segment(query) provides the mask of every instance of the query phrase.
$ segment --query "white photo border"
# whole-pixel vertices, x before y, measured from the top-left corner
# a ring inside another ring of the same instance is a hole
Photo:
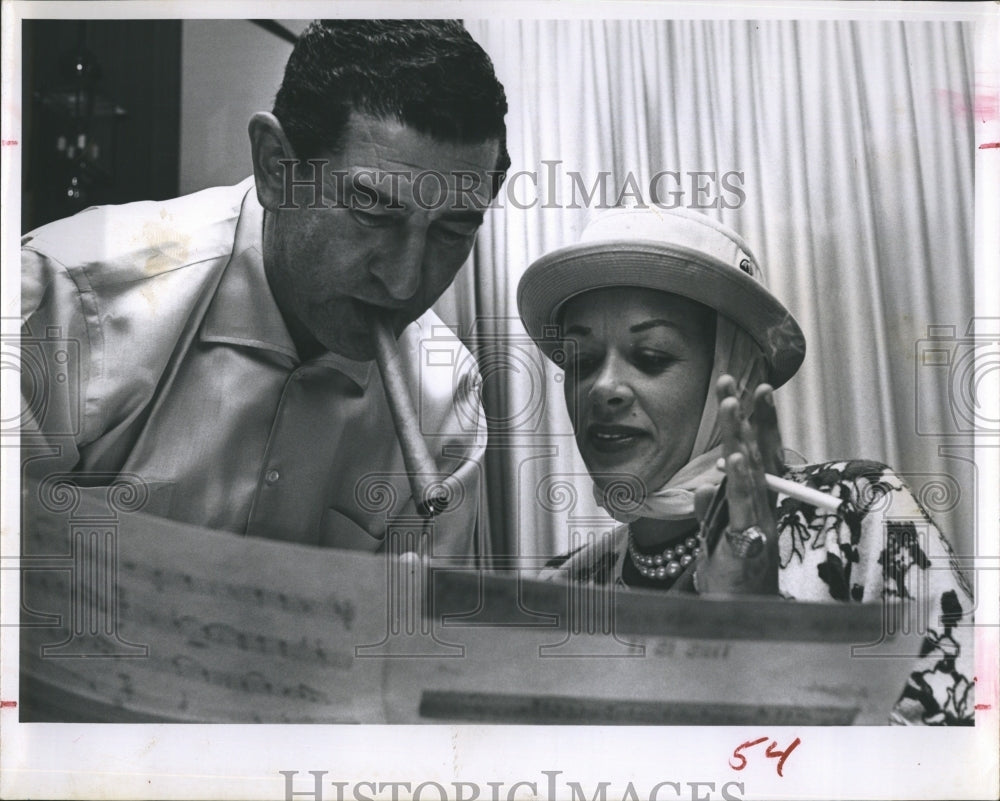
[[[977,516],[982,523],[977,552],[984,560],[978,579],[979,611],[994,618],[979,619],[977,701],[988,707],[974,727],[957,729],[721,727],[717,728],[462,726],[404,726],[85,724],[20,724],[15,706],[0,708],[0,797],[287,799],[284,771],[294,771],[294,799],[312,798],[310,771],[324,771],[324,798],[338,798],[335,782],[340,782],[344,799],[377,794],[365,782],[439,783],[451,797],[478,789],[479,799],[547,797],[550,778],[566,795],[575,781],[589,799],[607,781],[607,798],[619,798],[630,781],[641,799],[662,782],[678,782],[680,793],[662,784],[658,798],[722,798],[724,785],[737,798],[977,798],[996,794],[998,778],[997,607],[1000,554],[996,527],[1000,478],[995,447],[976,451],[983,493]],[[520,17],[831,18],[966,20],[975,27],[977,81],[997,97],[998,69],[995,45],[1000,38],[1000,16],[994,3],[797,3],[529,2],[470,2],[282,3],[283,17],[350,16]],[[3,2],[3,279],[2,317],[13,318],[19,307],[17,233],[20,229],[20,20],[27,18],[257,18],[275,14],[275,4],[262,2]],[[1000,161],[1000,122],[994,117],[976,121],[976,315],[997,319],[1000,294]],[[780,743],[802,737],[797,756],[807,768],[776,776],[771,765],[752,765],[738,775],[727,766],[733,747],[766,733]],[[4,560],[17,559],[19,491],[16,448],[2,448],[2,548]],[[0,628],[2,700],[16,700],[18,687],[16,625]],[[17,619],[18,581],[0,581],[4,624]],[[4,420],[17,413],[6,370],[3,395]],[[427,783],[422,797],[439,798],[437,787]],[[389,786],[377,797],[392,797]]]

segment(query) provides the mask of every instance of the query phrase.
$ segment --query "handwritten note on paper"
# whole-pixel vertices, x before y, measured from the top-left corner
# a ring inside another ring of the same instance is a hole
[[[526,571],[487,576],[470,567],[440,563],[427,574],[391,553],[375,555],[313,548],[216,532],[127,512],[108,513],[108,499],[97,490],[82,492],[63,508],[29,511],[22,557],[21,720],[415,723],[459,722],[675,724],[817,724],[884,723],[908,671],[907,659],[884,658],[899,650],[899,638],[883,638],[880,609],[767,601],[712,601],[530,580]],[[858,644],[869,644],[876,658],[856,658]]]
[[[36,708],[40,717],[79,715],[86,719],[123,718],[171,720],[377,722],[383,718],[379,666],[355,660],[355,645],[378,641],[386,624],[370,608],[381,601],[385,559],[351,552],[323,551],[221,533],[128,513],[109,519],[102,503],[85,497],[72,515],[34,512],[25,524],[28,535],[24,551],[23,604],[36,624],[22,629],[21,682],[40,691],[22,705],[22,719]],[[62,701],[60,710],[45,708],[51,688]],[[58,625],[44,625],[41,615],[58,615]]]

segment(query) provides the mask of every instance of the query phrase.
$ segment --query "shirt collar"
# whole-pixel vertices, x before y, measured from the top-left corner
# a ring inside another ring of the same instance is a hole
[[[299,363],[298,354],[269,286],[264,269],[262,251],[262,231],[264,212],[258,201],[252,178],[240,186],[248,185],[241,207],[234,238],[234,247],[202,326],[201,340],[219,342],[273,351],[290,358],[295,365]],[[364,390],[369,385],[374,364],[352,360],[335,353],[327,352],[313,359],[311,363],[327,366],[342,373]]]

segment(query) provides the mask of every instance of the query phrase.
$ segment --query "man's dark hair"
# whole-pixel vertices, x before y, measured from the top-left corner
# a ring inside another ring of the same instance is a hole
[[[495,138],[501,145],[492,186],[495,197],[510,164],[504,119],[508,107],[504,89],[496,78],[490,58],[457,20],[316,20],[302,33],[289,59],[273,109],[299,159],[317,158],[325,151],[337,151],[342,144],[342,135],[352,111],[397,121],[439,141],[475,145]]]

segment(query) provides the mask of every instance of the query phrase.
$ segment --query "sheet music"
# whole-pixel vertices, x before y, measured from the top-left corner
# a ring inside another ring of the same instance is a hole
[[[717,601],[535,580],[530,569],[494,574],[439,561],[427,573],[393,553],[373,555],[277,543],[206,530],[140,514],[106,518],[106,489],[85,490],[72,512],[34,511],[28,520],[22,639],[22,715],[29,720],[146,720],[224,722],[403,723],[465,721],[524,723],[643,723],[705,725],[764,722],[776,724],[883,724],[907,674],[905,660],[857,657],[866,645],[880,656],[899,651],[900,643],[880,641],[882,604],[836,607],[769,600]]]

